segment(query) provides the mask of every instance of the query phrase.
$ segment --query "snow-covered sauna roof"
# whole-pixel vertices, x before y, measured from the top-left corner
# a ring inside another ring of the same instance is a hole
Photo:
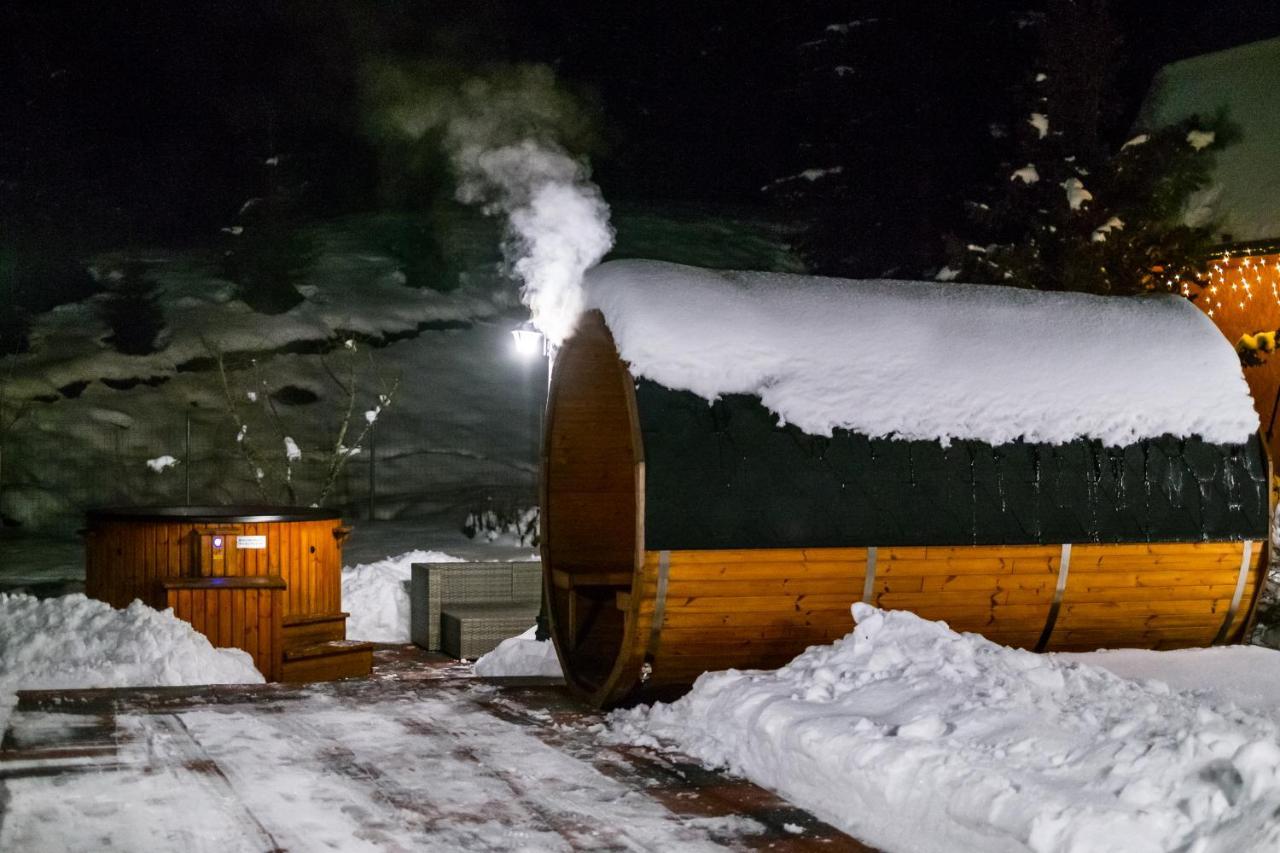
[[[932,440],[971,439],[999,445],[1014,440],[1056,445],[1087,437],[1116,447],[1163,435],[1197,436],[1216,444],[1243,444],[1260,425],[1234,350],[1204,314],[1182,298],[1168,295],[1122,298],[948,283],[832,279],[788,274],[714,271],[654,261],[628,260],[601,264],[586,275],[587,306],[601,310],[632,375],[712,400],[733,393],[755,395],[782,420],[810,434],[829,435],[839,427],[871,437]]]
[[[1173,63],[1161,70],[1154,81],[1139,119],[1140,127],[1166,126],[1193,115],[1209,118],[1225,107],[1230,120],[1240,127],[1243,137],[1218,153],[1212,185],[1192,199],[1188,207],[1188,221],[1195,225],[1215,222],[1222,242],[1254,242],[1280,239],[1280,37]]]

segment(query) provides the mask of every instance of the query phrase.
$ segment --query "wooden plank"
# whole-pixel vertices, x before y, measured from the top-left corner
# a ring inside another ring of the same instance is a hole
[[[921,582],[919,589],[924,592],[985,591],[1001,590],[1006,591],[1028,591],[1047,590],[1051,595],[1055,585],[1057,572],[1056,567],[1052,576],[1007,575],[937,575],[919,578]]]
[[[965,574],[1001,575],[1013,573],[1013,563],[1011,559],[987,559],[966,560],[938,560],[932,561],[920,559],[904,560],[877,561],[877,576],[891,577],[895,575],[927,576]]]
[[[372,651],[369,647],[344,651],[339,654],[311,657],[284,662],[279,680],[294,683],[325,681],[346,678],[367,676],[372,666]]]
[[[958,608],[989,609],[994,603],[1003,603],[1008,593],[981,591],[955,591],[942,594],[932,592],[926,593],[880,593],[875,596],[876,605],[883,608],[912,610],[933,605]]]
[[[1004,560],[1016,556],[1024,558],[1044,557],[1056,559],[1060,553],[1060,546],[1023,545],[1009,546],[995,545],[997,546],[925,546],[922,557],[929,560],[950,559],[968,560],[981,559],[995,559]],[[914,557],[918,549],[907,549],[892,547],[881,550],[890,560],[909,553]]]
[[[137,532],[141,564],[139,568],[141,573],[142,600],[150,606],[154,607],[158,604],[157,597],[156,583],[159,579],[158,569],[156,559],[155,525],[139,525]]]
[[[695,612],[746,611],[753,612],[799,612],[815,610],[848,610],[856,598],[843,594],[718,597],[712,596],[697,596],[675,597],[668,594],[665,607],[669,614],[676,611]],[[643,611],[652,613],[653,601],[647,601],[640,604]]]
[[[1092,613],[1105,613],[1141,615],[1159,613],[1214,613],[1217,608],[1214,600],[1182,601],[1154,601],[1148,600],[1130,601],[1080,602],[1071,601],[1064,598],[1061,612],[1066,615]]]
[[[926,578],[919,576],[896,575],[885,577],[878,573],[872,585],[873,593],[877,595],[883,593],[907,593],[923,591]]]
[[[675,644],[705,642],[723,637],[732,640],[791,640],[813,644],[823,638],[835,638],[844,635],[848,631],[838,631],[834,622],[818,625],[802,626],[787,622],[773,625],[743,625],[731,624],[712,627],[664,627],[661,634],[663,644]],[[852,628],[851,618],[848,625]]]
[[[1073,564],[1068,580],[1067,591],[1082,588],[1092,589],[1145,588],[1161,589],[1182,586],[1214,585],[1225,584],[1234,585],[1238,576],[1238,568],[1230,571],[1162,571],[1076,572]]]
[[[254,658],[256,664],[266,677],[268,672],[263,666],[266,651],[262,646],[262,635],[259,622],[259,602],[262,596],[271,594],[268,590],[254,589],[245,591],[244,618],[244,647]]]
[[[693,627],[733,625],[737,626],[758,625],[797,625],[801,626],[822,625],[847,625],[846,631],[852,628],[853,620],[849,609],[845,607],[833,610],[807,610],[799,612],[776,611],[756,612],[751,611],[715,612],[685,610],[667,611],[663,621],[663,629],[681,627]]]
[[[783,549],[735,549],[699,551],[691,550],[674,550],[670,552],[672,565],[707,563],[793,563],[806,561],[806,550],[782,548]],[[658,552],[646,552],[646,560],[649,554]]]
[[[281,624],[280,606],[285,591],[273,589],[274,590],[264,590],[258,601],[259,619],[259,645],[263,652],[264,659],[270,661],[271,674],[264,673],[269,680],[278,680],[282,657],[282,645],[279,641],[280,635],[277,629]]]
[[[245,610],[246,598],[250,595],[255,595],[256,591],[234,590],[223,592],[223,597],[226,601],[226,605],[230,612],[230,635],[235,646],[241,648],[245,648],[246,631],[245,626]]]
[[[843,563],[851,562],[865,564],[867,560],[868,548],[807,548],[802,550],[803,559],[807,562],[822,562]]]
[[[208,635],[206,617],[204,592],[203,588],[188,588],[192,590],[191,621],[192,625],[199,631]]]
[[[866,567],[862,564],[816,564],[804,562],[787,564],[766,564],[762,565],[732,564],[672,565],[669,574],[672,581],[692,582],[707,581],[724,581],[739,582],[757,580],[771,580],[779,577],[851,579],[865,577]]]
[[[1220,584],[1216,585],[1161,587],[1113,587],[1072,589],[1068,588],[1063,600],[1072,604],[1118,602],[1145,602],[1229,600],[1234,592],[1235,584]]]
[[[173,578],[163,581],[161,585],[167,589],[223,589],[272,588],[285,589],[285,583],[283,578],[275,576],[206,577]]]
[[[553,584],[558,588],[568,590],[580,586],[631,586],[635,574],[629,570],[603,571],[564,570],[557,569],[551,571]]]
[[[773,597],[793,597],[799,595],[835,595],[848,596],[851,602],[861,595],[864,579],[858,576],[838,577],[817,577],[800,576],[788,577],[763,578],[754,580],[701,580],[673,579],[668,582],[667,597],[674,599],[692,597],[738,598],[768,596]]]

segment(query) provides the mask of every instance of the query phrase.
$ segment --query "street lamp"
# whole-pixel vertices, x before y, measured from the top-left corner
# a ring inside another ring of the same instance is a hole
[[[511,331],[517,353],[524,358],[529,358],[539,355],[545,355],[545,339],[541,332],[534,327],[531,321],[527,321]]]
[[[547,394],[549,383],[549,350],[545,336],[528,320],[511,331],[516,351],[527,368],[526,386],[530,417],[531,455],[533,463],[533,499],[536,504],[540,498],[539,479],[542,437]],[[542,603],[537,619],[537,629],[535,635],[538,640],[549,640],[549,629],[547,619],[547,604],[544,590]]]

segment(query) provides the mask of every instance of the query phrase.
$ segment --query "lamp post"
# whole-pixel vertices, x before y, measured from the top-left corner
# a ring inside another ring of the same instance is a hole
[[[531,493],[534,506],[540,504],[541,453],[546,402],[550,379],[548,342],[545,337],[529,320],[511,331],[516,353],[525,365],[526,374],[525,383],[530,419],[529,424],[533,478]],[[547,621],[547,602],[544,588],[536,629],[536,638],[543,641],[549,639],[549,627]]]

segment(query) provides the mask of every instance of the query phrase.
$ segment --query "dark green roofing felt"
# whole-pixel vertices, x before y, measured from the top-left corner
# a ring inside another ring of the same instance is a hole
[[[784,547],[845,547],[919,545],[1104,543],[1265,539],[1267,534],[1267,473],[1263,446],[1256,436],[1246,445],[1221,446],[1194,439],[1162,437],[1118,449],[1083,440],[1064,445],[1014,443],[996,446],[974,441],[956,441],[944,449],[939,442],[873,439],[840,430],[831,438],[808,435],[791,426],[781,427],[755,396],[729,395],[712,404],[698,396],[641,379],[636,392],[645,456],[645,548],[652,550]]]

